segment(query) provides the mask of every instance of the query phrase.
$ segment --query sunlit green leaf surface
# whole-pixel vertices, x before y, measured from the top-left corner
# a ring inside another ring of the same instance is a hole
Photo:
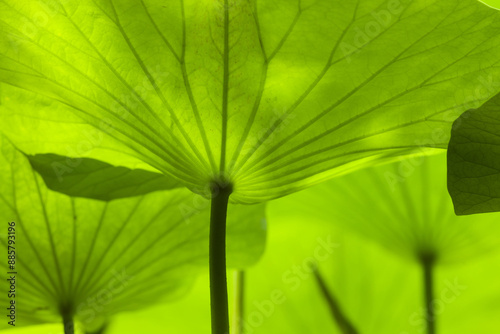
[[[87,328],[100,326],[103,320],[120,311],[142,308],[160,301],[175,298],[183,294],[208,263],[208,201],[186,189],[177,189],[106,202],[81,198],[72,198],[48,189],[39,175],[33,170],[27,158],[13,147],[5,138],[0,136],[0,208],[1,218],[5,223],[5,231],[1,237],[2,247],[7,254],[7,222],[15,222],[16,244],[16,292],[17,326],[40,322],[59,322],[61,312],[69,312]],[[263,205],[230,207],[231,217],[228,222],[228,266],[240,268],[254,263],[263,252],[266,228]],[[0,299],[1,305],[7,305],[12,298],[8,298],[6,293],[2,293]],[[5,279],[1,285],[2,291],[9,291],[10,282]],[[1,261],[0,266],[4,272],[13,271],[7,268],[7,261]],[[6,320],[0,324],[4,328],[8,327]]]
[[[466,109],[480,104],[498,91],[496,87],[476,95],[481,82],[500,73],[497,63],[500,40],[499,13],[475,0],[418,1],[368,0],[353,1],[307,0],[289,1],[190,0],[165,2],[160,0],[52,1],[5,0],[0,3],[0,81],[34,93],[2,87],[2,129],[26,153],[53,153],[75,157],[87,156],[131,168],[140,163],[173,176],[196,192],[202,192],[211,181],[224,177],[235,185],[232,201],[250,203],[285,195],[336,174],[355,169],[384,157],[405,154],[408,149],[420,146],[446,147],[451,122]]]

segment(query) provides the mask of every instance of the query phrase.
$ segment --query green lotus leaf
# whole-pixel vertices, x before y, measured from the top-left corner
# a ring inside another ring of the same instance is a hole
[[[456,213],[460,215],[500,211],[500,107],[499,103],[500,97],[497,95],[482,106],[476,110],[467,111],[455,121],[448,151],[448,188],[454,203]]]
[[[424,156],[416,156],[391,164],[363,170],[332,180],[277,201],[284,215],[301,217],[306,221],[318,221],[328,224],[338,224],[376,241],[384,247],[410,259],[420,260],[422,256],[432,255],[442,265],[462,263],[498,248],[500,237],[499,215],[490,215],[459,217],[454,214],[453,207],[446,188],[446,154],[441,150],[431,150]]]
[[[123,167],[116,167],[98,160],[86,158],[75,159],[53,154],[38,154],[27,156],[33,169],[41,175],[49,189],[66,194],[70,196],[90,198],[108,201],[115,199],[137,196],[160,190],[167,190],[180,187],[179,183],[163,174],[137,169],[131,169]]]
[[[336,175],[403,154],[419,146],[446,147],[452,121],[471,105],[478,106],[499,91],[497,87],[478,97],[474,95],[483,79],[500,75],[497,56],[500,44],[500,13],[475,0],[362,0],[358,1],[304,0],[291,1],[187,0],[166,2],[160,0],[52,1],[5,0],[0,3],[0,81],[17,88],[2,86],[1,128],[15,144],[28,154],[53,153],[65,156],[94,158],[118,166],[134,168],[140,163],[172,176],[197,193],[203,193],[209,184],[222,178],[234,184],[233,202],[253,203],[285,195]]]
[[[184,188],[154,192],[149,194],[106,202],[92,199],[74,198],[48,189],[39,175],[33,170],[27,157],[12,146],[6,138],[0,135],[0,219],[6,223],[0,240],[7,258],[7,246],[15,247],[16,257],[14,265],[2,260],[0,266],[3,272],[15,272],[15,297],[2,292],[0,299],[1,305],[10,305],[10,300],[15,300],[17,316],[16,327],[44,322],[51,323],[59,322],[61,316],[72,316],[86,328],[100,327],[105,319],[118,312],[146,307],[158,302],[171,300],[184,294],[199,273],[205,271],[208,264],[208,201]],[[264,204],[250,206],[232,206],[228,209],[232,217],[228,221],[228,266],[240,268],[256,263],[264,250],[266,226],[264,216]],[[5,278],[1,284],[2,291],[9,291],[12,283]],[[0,328],[10,327],[5,320]],[[14,234],[15,244],[9,242]]]

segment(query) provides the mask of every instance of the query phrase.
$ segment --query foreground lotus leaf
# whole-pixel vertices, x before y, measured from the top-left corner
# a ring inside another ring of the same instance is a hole
[[[196,192],[202,193],[211,182],[230,181],[234,187],[231,201],[251,203],[282,196],[338,174],[355,169],[383,158],[388,159],[419,146],[446,147],[451,122],[470,106],[479,105],[498,91],[495,86],[479,97],[474,94],[483,82],[500,73],[496,65],[500,42],[499,12],[475,0],[418,1],[398,0],[362,0],[358,1],[304,0],[291,1],[187,0],[165,2],[160,0],[52,1],[5,0],[0,3],[0,81],[25,90],[2,86],[1,124],[4,131],[26,153],[55,153],[65,156],[98,158],[112,164],[134,168],[141,163],[172,176]]]
[[[0,266],[4,272],[16,272],[16,292],[17,327],[43,322],[56,323],[62,317],[73,317],[87,328],[99,327],[109,316],[121,311],[142,308],[157,302],[179,297],[188,290],[195,278],[208,265],[208,201],[186,189],[176,189],[106,202],[92,199],[74,198],[49,190],[39,175],[33,170],[26,156],[14,148],[4,137],[0,136],[0,216],[2,220],[14,224],[15,244],[9,244],[8,234],[2,234],[0,241],[5,252],[8,246],[15,247],[17,255],[13,269],[8,267],[7,261],[2,261]],[[250,206],[233,206],[229,208],[232,218],[228,220],[228,265],[239,268],[255,263],[263,252],[265,241],[264,205]],[[0,303],[8,306],[12,299],[6,292],[0,296]],[[2,280],[2,291],[9,291],[11,281]],[[5,320],[0,326],[6,328],[10,327]]]

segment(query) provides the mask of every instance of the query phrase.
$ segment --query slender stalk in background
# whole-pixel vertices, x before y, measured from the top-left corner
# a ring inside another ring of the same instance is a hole
[[[211,312],[212,334],[229,334],[228,296],[227,291],[226,260],[226,222],[229,197],[232,191],[231,186],[222,183],[212,186],[211,212],[210,223],[210,242],[209,248],[210,280]]]
[[[425,255],[421,257],[421,261],[423,272],[424,291],[425,297],[426,320],[427,334],[436,334],[436,321],[435,317],[433,304],[434,296],[434,286],[433,271],[435,259],[433,255]]]
[[[244,301],[245,279],[245,275],[244,271],[238,271],[240,270],[234,272],[234,303],[233,318],[233,322],[232,326],[234,334],[243,334],[243,330],[244,330],[243,326],[244,310]]]
[[[347,316],[343,311],[340,305],[334,294],[329,290],[325,281],[316,267],[314,267],[313,270],[316,282],[320,290],[322,295],[330,310],[333,319],[342,333],[347,334],[357,334],[359,333]]]
[[[65,312],[64,314],[63,312],[63,319],[64,333],[67,334],[74,334],[74,325],[73,318],[69,313]]]

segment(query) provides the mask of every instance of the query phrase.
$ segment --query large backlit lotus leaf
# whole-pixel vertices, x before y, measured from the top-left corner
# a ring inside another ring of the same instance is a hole
[[[227,179],[235,185],[231,201],[253,203],[285,195],[341,173],[407,153],[409,149],[421,146],[445,147],[448,141],[451,122],[469,107],[479,105],[497,92],[497,87],[484,87],[483,83],[500,74],[497,56],[500,50],[500,13],[475,0],[370,0],[348,1],[314,0],[280,1],[202,0],[165,1],[157,0],[54,1],[6,0],[0,3],[0,81],[17,88],[2,86],[1,126],[10,138],[26,153],[52,153],[75,157],[85,156],[132,168],[142,164],[172,176],[196,192],[202,192],[214,180]]]
[[[41,178],[32,168],[26,156],[14,148],[6,138],[0,135],[0,218],[5,224],[0,240],[5,257],[0,266],[3,273],[16,272],[15,296],[7,296],[12,282],[2,279],[0,301],[4,305],[10,305],[10,300],[16,300],[17,327],[43,322],[58,323],[62,313],[72,314],[86,328],[98,327],[112,315],[125,310],[134,310],[180,297],[187,292],[198,274],[208,269],[208,227],[209,201],[185,188],[154,192],[145,195],[109,201],[71,197],[48,189]],[[266,235],[263,203],[255,206],[230,205],[229,211],[227,248],[228,266],[243,268],[255,263],[263,253]],[[16,253],[15,263],[7,263],[7,249]],[[7,320],[0,323],[0,328],[9,328]]]

